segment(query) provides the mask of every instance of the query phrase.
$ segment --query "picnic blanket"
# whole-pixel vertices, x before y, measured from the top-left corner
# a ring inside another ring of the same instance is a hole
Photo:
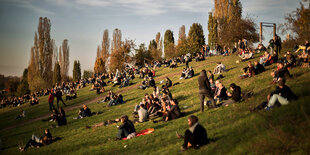
[[[154,132],[154,128],[149,128],[145,129],[136,133],[136,137],[149,134],[153,132]],[[123,140],[127,140],[127,138],[123,138]]]

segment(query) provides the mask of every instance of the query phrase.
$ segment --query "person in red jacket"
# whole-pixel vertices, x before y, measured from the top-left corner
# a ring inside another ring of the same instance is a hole
[[[51,112],[54,108],[55,110],[54,104],[53,106],[54,98],[54,94],[52,90],[48,98],[48,101],[50,110]]]

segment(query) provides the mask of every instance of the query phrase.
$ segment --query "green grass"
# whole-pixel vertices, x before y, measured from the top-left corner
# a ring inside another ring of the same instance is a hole
[[[77,116],[78,110],[67,111],[68,126],[56,128],[51,129],[52,135],[63,138],[56,142],[38,149],[30,149],[23,153],[28,154],[170,154],[178,154],[183,141],[176,138],[175,132],[183,133],[187,128],[187,115],[193,114],[199,116],[199,121],[207,130],[208,136],[215,141],[197,150],[188,150],[184,154],[261,154],[265,153],[274,154],[292,153],[297,154],[305,154],[310,152],[310,141],[308,137],[310,136],[310,107],[309,103],[310,99],[310,88],[309,69],[293,68],[290,72],[294,75],[294,79],[289,79],[287,83],[295,93],[299,96],[299,100],[294,101],[288,105],[273,109],[272,111],[261,111],[257,113],[250,113],[248,109],[259,104],[266,99],[267,94],[273,90],[276,85],[270,85],[272,78],[270,75],[271,70],[275,67],[274,65],[266,67],[267,71],[252,78],[240,80],[241,69],[246,66],[246,62],[235,64],[236,56],[222,57],[221,55],[209,58],[202,62],[191,62],[190,65],[194,68],[196,76],[193,78],[185,80],[179,80],[180,74],[184,64],[175,69],[162,68],[156,71],[157,78],[155,80],[157,84],[167,76],[174,82],[180,82],[180,84],[175,86],[170,89],[174,98],[178,99],[182,111],[186,112],[186,116],[169,122],[152,123],[151,121],[140,124],[136,124],[136,130],[139,131],[148,128],[155,128],[154,133],[124,141],[114,141],[117,131],[116,124],[92,129],[85,129],[85,125],[93,125],[105,120],[117,118],[123,114],[127,114],[132,118],[131,114],[135,104],[140,102],[145,93],[151,93],[153,89],[142,90],[134,88],[128,90],[125,88],[120,89],[107,87],[116,91],[126,89],[123,94],[126,103],[108,108],[103,104],[94,103],[89,105],[92,111],[102,111],[102,114],[78,120],[71,119]],[[215,67],[218,61],[223,62],[230,70],[223,74],[225,78],[221,80],[227,88],[233,82],[241,86],[242,91],[254,90],[254,96],[248,100],[230,106],[199,112],[198,81],[197,81],[199,73],[202,69],[211,70]],[[1,132],[0,136],[4,147],[0,154],[19,154],[18,145],[25,144],[32,134],[42,135],[44,129],[55,123],[49,122],[36,121],[36,122]],[[40,99],[42,104],[32,107],[25,106],[17,108],[8,108],[0,111],[1,129],[28,119],[34,118],[47,113],[48,107],[46,96]],[[89,87],[79,90],[77,99],[67,103],[71,106],[98,97],[94,92],[89,92]],[[21,120],[14,120],[21,108],[25,108],[28,112],[29,117]],[[133,82],[133,86],[142,80],[136,78]]]

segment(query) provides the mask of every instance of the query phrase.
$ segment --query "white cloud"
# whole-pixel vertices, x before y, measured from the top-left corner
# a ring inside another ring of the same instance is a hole
[[[165,13],[170,11],[195,12],[195,13],[199,12],[203,12],[210,11],[210,9],[213,5],[213,1],[199,0],[182,0],[184,1],[176,0],[75,0],[75,3],[79,5],[86,5],[94,7],[113,7],[120,8],[138,15],[157,15]]]
[[[38,14],[43,15],[54,15],[55,13],[39,7],[35,5],[35,1],[33,0],[4,0],[1,2],[18,7],[27,9],[32,11]]]

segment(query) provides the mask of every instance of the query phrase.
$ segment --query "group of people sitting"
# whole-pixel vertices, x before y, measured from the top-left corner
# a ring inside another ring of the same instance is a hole
[[[125,103],[124,102],[122,94],[116,94],[114,93],[110,90],[107,96],[101,101],[98,102],[100,103],[104,103],[108,101],[110,102],[107,104],[107,107],[113,106],[121,104]]]
[[[243,68],[243,74],[239,77],[242,79],[249,77],[252,77],[256,75],[265,71],[265,70],[264,66],[259,63],[257,62],[259,61],[254,61],[254,66],[251,61],[249,61],[247,67]]]
[[[229,99],[223,103],[222,104],[226,106],[230,104],[236,103],[242,99],[241,94],[241,88],[234,83],[230,84],[230,90],[233,92],[231,93],[230,94],[220,81],[216,81],[215,86],[215,88],[212,88],[211,86],[214,80],[210,75],[210,79],[208,78],[205,70],[202,70],[198,79],[199,88],[200,104],[200,109],[203,113],[204,109],[205,101],[206,96],[209,100],[210,101],[205,104],[210,108],[215,108],[219,106],[216,104],[216,100],[220,101],[219,102],[226,99]],[[210,83],[211,80],[211,85]]]
[[[66,116],[64,109],[60,107],[57,111],[57,109],[53,109],[51,115],[49,119],[50,122],[57,122],[57,123],[56,127],[63,126],[63,125],[67,125],[67,121]]]
[[[183,68],[183,71],[182,71],[180,79],[185,79],[192,78],[194,75],[194,71],[192,67],[190,65],[190,67],[186,69],[187,68]]]

